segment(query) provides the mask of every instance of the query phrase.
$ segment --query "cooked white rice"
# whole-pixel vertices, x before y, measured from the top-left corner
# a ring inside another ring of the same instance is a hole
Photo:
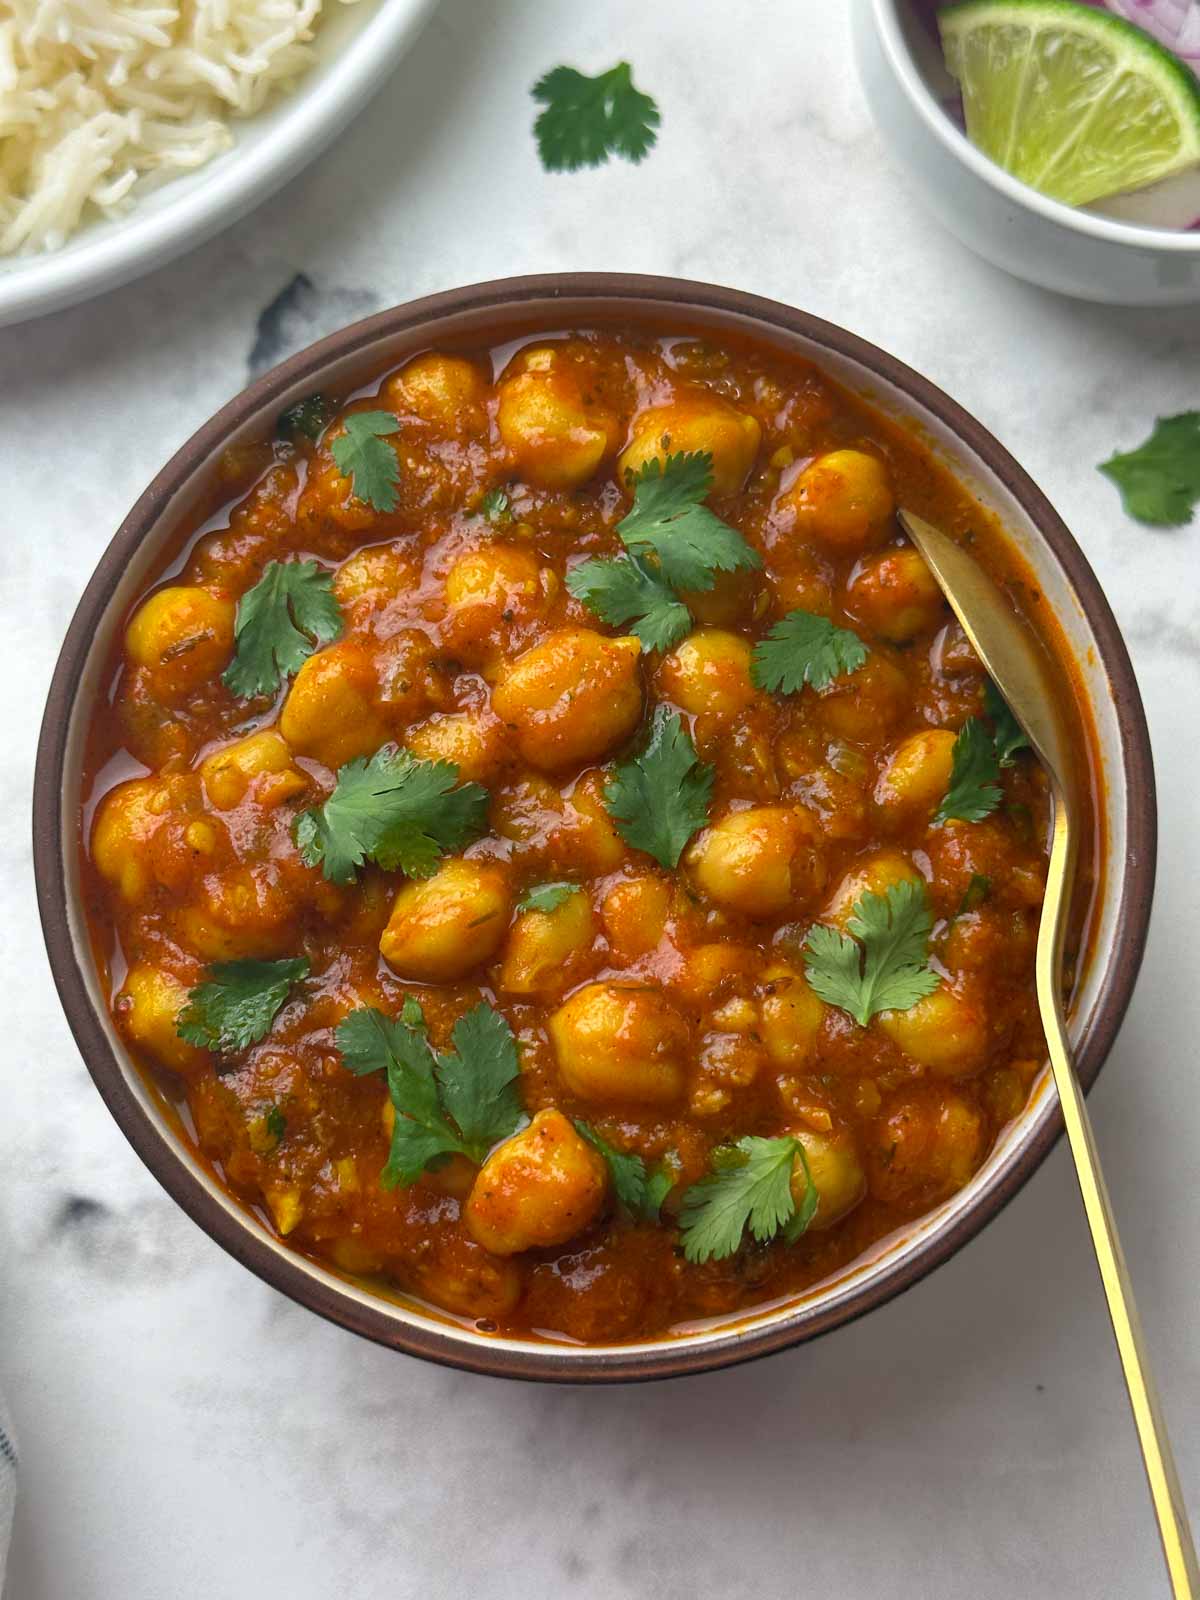
[[[7,0],[0,0],[0,255],[57,249],[83,221],[127,210],[148,189],[201,166],[231,145],[230,119],[255,114],[274,93],[291,86],[313,61],[312,39],[323,9],[320,0]]]

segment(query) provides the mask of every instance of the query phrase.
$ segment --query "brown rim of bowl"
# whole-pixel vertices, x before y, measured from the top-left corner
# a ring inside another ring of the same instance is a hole
[[[930,382],[893,357],[843,329],[791,307],[727,288],[662,277],[600,273],[567,273],[496,280],[429,296],[360,321],[288,359],[230,401],[176,453],[137,501],[100,560],[72,619],[53,675],[39,740],[33,795],[33,853],[38,903],[52,972],[72,1033],[98,1089],[129,1142],[172,1198],[229,1253],[272,1286],[342,1327],[409,1354],[481,1374],[560,1382],[614,1382],[685,1376],[754,1359],[825,1333],[890,1300],[951,1256],[999,1212],[1041,1163],[1063,1130],[1056,1096],[1046,1094],[1021,1152],[987,1179],[968,1209],[866,1283],[851,1284],[823,1303],[800,1302],[793,1312],[763,1327],[732,1325],[728,1333],[701,1345],[667,1339],[654,1349],[593,1351],[549,1344],[538,1350],[463,1340],[450,1331],[406,1324],[388,1303],[368,1304],[307,1272],[303,1258],[267,1240],[249,1217],[239,1221],[208,1192],[168,1133],[138,1100],[94,1010],[70,931],[66,891],[63,778],[69,718],[89,650],[126,564],[176,492],[237,427],[301,382],[377,339],[420,332],[421,326],[459,313],[509,315],[534,302],[571,300],[570,322],[585,326],[589,315],[608,321],[661,306],[676,314],[736,316],[768,344],[777,331],[800,335],[875,372],[938,419],[982,460],[1023,507],[1075,588],[1098,643],[1114,701],[1126,784],[1126,858],[1108,867],[1119,878],[1121,912],[1087,1032],[1080,1041],[1076,1066],[1085,1089],[1090,1087],[1115,1038],[1132,992],[1145,945],[1154,885],[1157,825],[1153,768],[1147,724],[1131,662],[1110,607],[1083,553],[1044,495],[992,434]]]

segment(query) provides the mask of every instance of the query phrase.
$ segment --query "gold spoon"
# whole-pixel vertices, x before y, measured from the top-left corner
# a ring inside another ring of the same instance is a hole
[[[1078,804],[1072,776],[1073,764],[1061,721],[1060,698],[1051,681],[1044,652],[998,586],[966,551],[920,517],[901,511],[899,521],[931,569],[976,652],[1029,739],[1050,780],[1053,803],[1052,843],[1036,956],[1037,993],[1048,1052],[1132,1408],[1175,1600],[1200,1600],[1200,1574],[1166,1426],[1145,1351],[1143,1335],[1085,1104],[1071,1059],[1064,1018],[1061,975],[1062,954],[1078,841]]]

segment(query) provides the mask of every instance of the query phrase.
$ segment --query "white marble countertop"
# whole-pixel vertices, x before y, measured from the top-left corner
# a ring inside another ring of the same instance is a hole
[[[27,797],[44,689],[77,595],[117,522],[167,455],[259,366],[360,314],[440,288],[511,273],[585,267],[668,272],[735,285],[808,308],[886,346],[949,390],[1012,447],[1072,525],[1110,593],[1147,699],[1160,776],[1161,878],[1148,956],[1132,1011],[1091,1103],[1194,1511],[1200,1512],[1200,1314],[1197,891],[1200,528],[1154,533],[1128,522],[1094,463],[1143,437],[1153,416],[1200,405],[1200,316],[1075,305],[1008,280],[925,222],[880,148],[849,59],[846,19],[835,4],[531,0],[445,0],[415,52],[331,153],[248,220],[186,260],[105,299],[0,336],[3,447],[0,828],[0,964],[10,1001],[0,1065],[0,1370],[21,1439],[23,1473],[8,1600],[221,1600],[258,1591],[311,1596],[702,1600],[734,1593],[941,1600],[1162,1595],[1165,1591],[1133,1434],[1065,1149],[970,1248],[902,1299],[823,1342],[723,1375],[613,1392],[541,1389],[444,1372],[371,1346],[295,1307],[247,1274],[178,1212],[125,1144],[94,1091],[61,1017],[41,948],[29,862]],[[551,179],[535,163],[528,85],[560,60],[595,71],[625,56],[662,107],[661,143],[646,163]]]

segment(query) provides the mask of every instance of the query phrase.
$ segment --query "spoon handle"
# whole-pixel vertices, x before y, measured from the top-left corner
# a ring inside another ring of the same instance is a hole
[[[1063,1015],[1059,981],[1061,946],[1066,923],[1065,886],[1070,882],[1073,847],[1066,805],[1055,795],[1053,840],[1037,956],[1037,985],[1049,1056],[1134,1418],[1173,1593],[1175,1600],[1200,1600],[1200,1572],[1167,1429],[1146,1352],[1144,1336],[1082,1092],[1070,1056]]]

